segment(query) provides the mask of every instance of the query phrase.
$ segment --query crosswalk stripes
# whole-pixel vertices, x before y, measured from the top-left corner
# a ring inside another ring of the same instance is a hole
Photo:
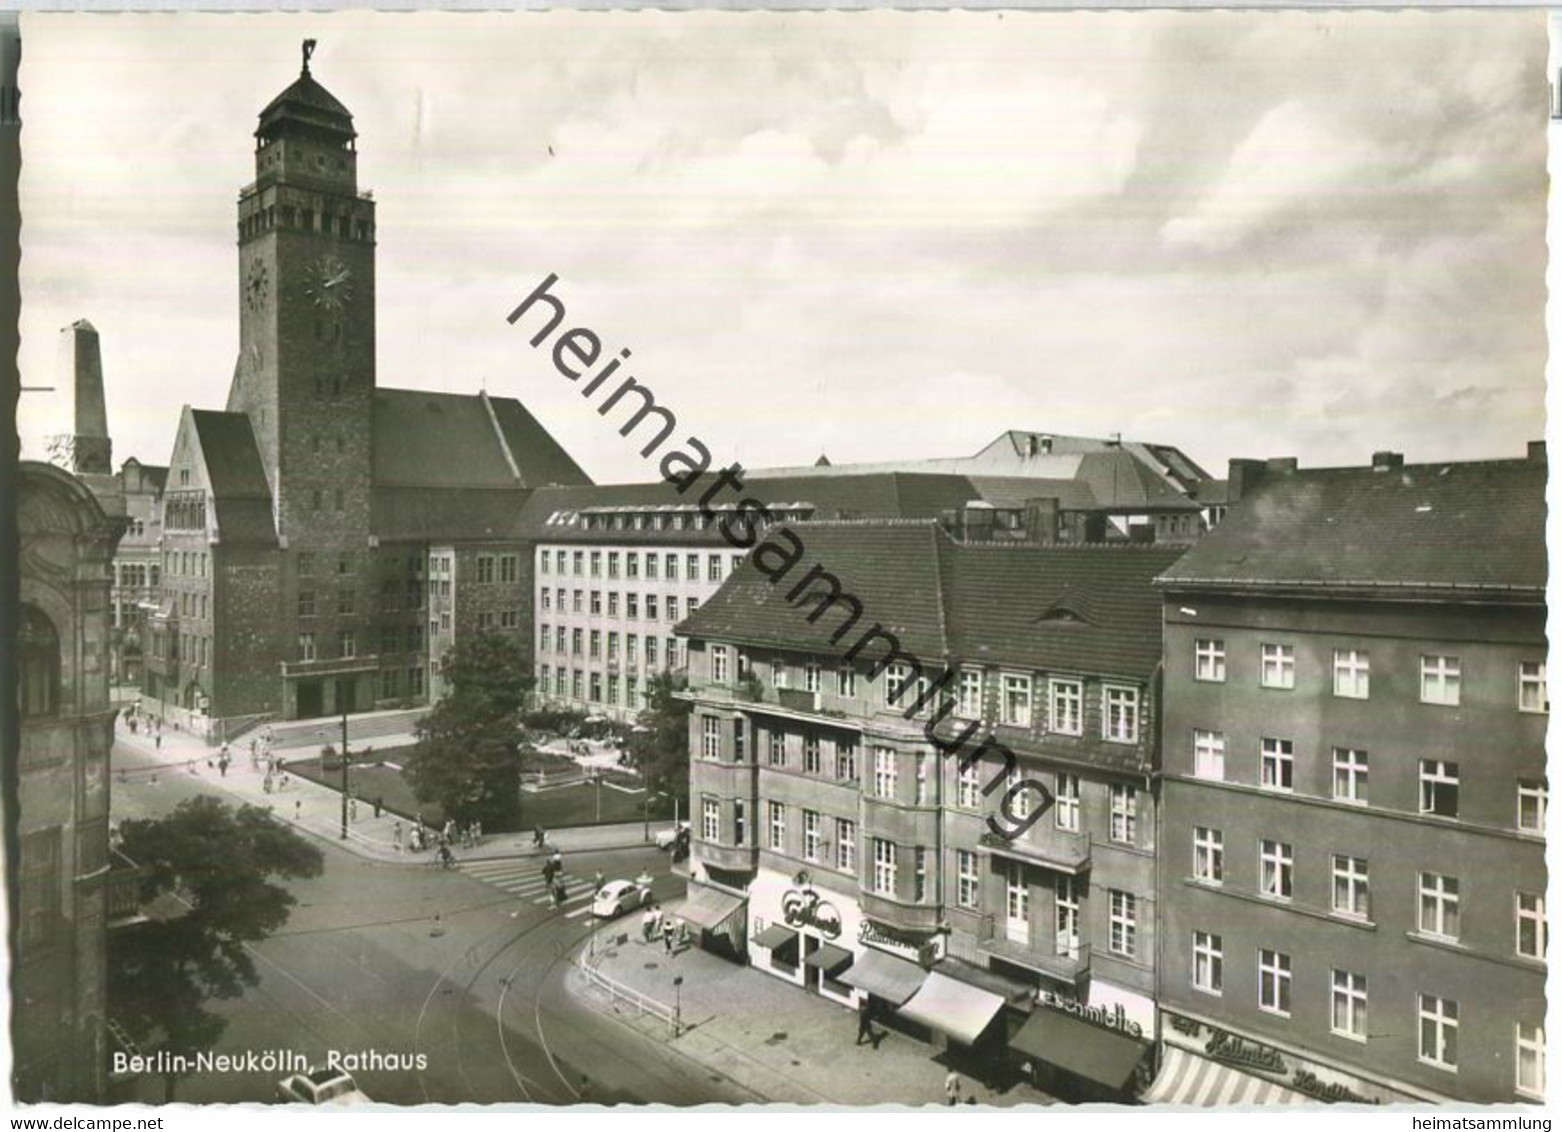
[[[534,905],[543,906],[553,903],[550,887],[541,874],[539,865],[533,861],[511,861],[479,861],[457,864],[458,870],[476,879],[523,900],[530,899]],[[590,882],[565,872],[558,877],[573,894],[565,898],[564,904],[569,905],[591,900],[594,893]],[[590,911],[589,903],[566,915],[572,918]]]

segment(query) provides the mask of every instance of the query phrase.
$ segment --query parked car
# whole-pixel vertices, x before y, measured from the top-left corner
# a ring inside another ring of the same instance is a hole
[[[371,1104],[371,1099],[361,1091],[349,1072],[321,1067],[312,1069],[305,1073],[291,1075],[277,1084],[278,1096],[283,1102],[337,1106]]]
[[[608,881],[596,894],[592,904],[592,915],[602,919],[614,918],[632,909],[648,905],[653,898],[649,885],[625,880]]]
[[[672,850],[681,843],[686,844],[690,836],[690,822],[678,822],[674,826],[658,831],[655,837],[655,844],[658,849],[664,850]]]

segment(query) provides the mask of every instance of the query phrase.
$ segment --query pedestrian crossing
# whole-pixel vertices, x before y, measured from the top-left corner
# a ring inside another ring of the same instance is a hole
[[[498,888],[521,900],[537,906],[552,906],[553,899],[542,873],[540,859],[525,860],[479,861],[457,863],[458,870],[482,882]],[[564,913],[566,918],[574,919],[589,914],[593,894],[592,881],[574,876],[566,871],[560,875],[568,894],[563,903],[564,908],[579,905]]]

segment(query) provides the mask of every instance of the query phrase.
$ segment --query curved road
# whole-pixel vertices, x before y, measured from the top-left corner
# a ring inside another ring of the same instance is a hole
[[[433,869],[428,863],[380,863],[348,853],[333,842],[316,841],[326,854],[323,876],[289,884],[299,902],[285,928],[252,949],[262,980],[238,999],[211,1005],[230,1021],[217,1052],[293,1051],[317,1064],[332,1050],[361,1058],[355,1077],[371,1098],[388,1103],[661,1103],[677,1105],[753,1101],[755,1096],[573,998],[565,984],[571,953],[586,941],[594,919],[513,896],[458,871]],[[219,779],[173,773],[115,783],[113,809],[116,819],[156,816],[196,793],[226,794]],[[669,874],[666,855],[648,847],[572,855],[564,861],[568,874],[589,877],[599,868],[611,879],[652,871],[660,900],[680,895],[684,881]],[[175,1098],[181,1102],[271,1100],[280,1071],[193,1074],[181,1082]],[[119,745],[114,752],[115,768],[145,765],[145,756]],[[161,1100],[160,1084],[145,1080],[136,1091],[142,1100]]]

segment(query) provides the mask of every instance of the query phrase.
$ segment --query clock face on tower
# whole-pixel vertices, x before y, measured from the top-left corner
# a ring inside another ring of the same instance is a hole
[[[250,267],[245,290],[247,304],[251,310],[256,310],[263,306],[269,295],[269,273],[266,265],[263,261],[257,260]]]
[[[318,310],[338,315],[352,299],[352,281],[350,269],[335,256],[325,254],[306,269],[304,293]]]

